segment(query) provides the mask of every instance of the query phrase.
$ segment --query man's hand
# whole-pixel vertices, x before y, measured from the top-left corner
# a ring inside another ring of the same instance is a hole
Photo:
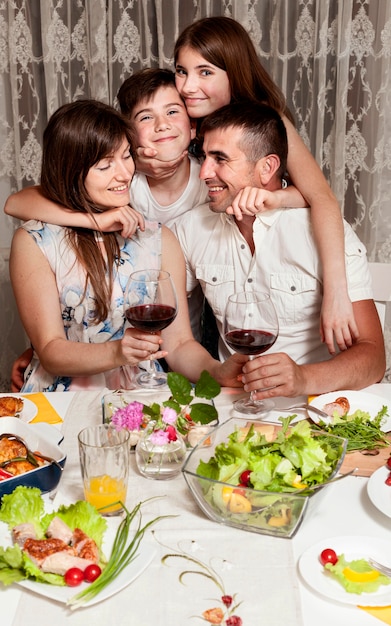
[[[11,374],[11,391],[16,393],[20,391],[24,383],[24,373],[31,360],[33,356],[33,352],[32,348],[27,348],[16,360],[13,364]]]
[[[128,205],[126,205],[105,211],[101,213],[94,213],[94,218],[96,223],[91,219],[91,228],[96,231],[96,224],[102,232],[114,232],[119,231],[124,238],[130,238],[136,231],[139,227],[141,231],[145,229],[145,223],[143,215]]]
[[[267,398],[280,396],[287,397],[295,397],[301,395],[306,394],[306,382],[303,367],[298,365],[285,353],[272,353],[258,357],[250,361],[247,361],[243,368],[243,381],[245,391],[251,391],[256,392],[255,398],[259,400]]]
[[[158,153],[158,151],[151,148],[144,148],[141,147],[137,148],[136,171],[144,174],[158,180],[171,177],[176,171],[181,162],[188,157],[188,151],[186,150],[174,160],[169,161],[165,161],[155,158]]]

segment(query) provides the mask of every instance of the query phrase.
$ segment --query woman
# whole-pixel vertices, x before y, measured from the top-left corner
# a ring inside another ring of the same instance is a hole
[[[243,27],[233,19],[225,17],[210,17],[201,19],[187,27],[178,38],[174,52],[177,88],[185,103],[190,117],[198,124],[204,116],[227,104],[244,100],[256,100],[270,105],[277,109],[284,121],[288,136],[288,156],[287,169],[291,181],[311,208],[311,217],[315,236],[324,268],[324,293],[321,320],[321,335],[331,353],[335,353],[334,338],[340,349],[347,349],[358,336],[358,332],[347,290],[341,213],[336,199],[316,162],[304,144],[294,127],[284,96],[263,67],[249,36]],[[241,211],[255,212],[267,208],[262,205],[262,196],[255,197],[248,187],[233,203],[232,212],[240,217]],[[137,168],[144,171],[151,167],[163,172],[165,165],[156,160],[148,165],[148,160],[139,154]],[[281,199],[280,206],[297,206],[296,202]],[[281,194],[289,194],[290,190],[281,190]],[[173,162],[165,167],[174,167]],[[149,151],[144,156],[152,156]]]
[[[12,245],[10,264],[11,279],[21,319],[36,354],[27,371],[23,391],[66,390],[80,388],[128,388],[132,383],[133,370],[141,360],[165,357],[172,370],[178,371],[195,381],[206,368],[221,384],[237,386],[243,358],[221,364],[212,358],[192,337],[187,310],[184,260],[178,243],[171,231],[155,222],[146,222],[144,230],[138,229],[132,238],[126,240],[117,233],[100,233],[87,229],[62,227],[31,221],[25,223],[15,234]],[[135,169],[133,157],[133,135],[127,121],[110,106],[90,100],[76,102],[62,106],[51,117],[44,134],[41,185],[42,193],[52,201],[88,214],[93,222],[95,214],[127,203],[129,199],[129,186]],[[178,301],[178,314],[174,322],[160,334],[145,333],[125,326],[123,311],[124,292],[130,273],[147,267],[164,269],[170,273],[176,286]]]

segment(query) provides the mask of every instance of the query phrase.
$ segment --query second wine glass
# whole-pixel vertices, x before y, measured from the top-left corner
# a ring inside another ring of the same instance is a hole
[[[155,269],[146,269],[132,273],[128,281],[125,294],[125,315],[131,326],[140,330],[155,333],[161,331],[173,322],[177,313],[177,300],[175,286],[169,273],[163,270]],[[136,379],[137,383],[142,387],[153,388],[166,384],[167,378],[164,372],[157,371],[154,361],[149,361],[149,371],[139,374]]]
[[[275,342],[278,336],[279,327],[277,314],[269,294],[258,292],[242,292],[233,294],[229,297],[226,307],[224,321],[224,339],[228,346],[237,353],[248,355],[250,360],[271,348]],[[255,400],[251,391],[250,397],[234,402],[235,410],[242,413],[259,415],[271,410],[275,403],[270,399],[259,401]]]

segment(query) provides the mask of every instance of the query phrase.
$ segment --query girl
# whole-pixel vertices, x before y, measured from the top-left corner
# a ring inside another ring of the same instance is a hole
[[[335,351],[334,339],[341,350],[346,349],[359,336],[347,290],[345,267],[342,217],[337,201],[315,160],[304,144],[293,125],[293,119],[288,109],[283,95],[261,64],[251,40],[244,28],[233,19],[219,16],[200,19],[186,28],[176,42],[174,53],[177,89],[184,100],[189,115],[198,126],[204,116],[231,102],[254,100],[265,103],[277,109],[284,121],[288,136],[288,158],[287,167],[290,180],[310,206],[314,233],[323,265],[324,275],[324,292],[320,326],[321,336],[332,355]],[[234,201],[231,212],[240,218],[241,212],[253,213],[273,207],[263,205],[263,196],[250,188],[245,188]],[[162,162],[143,158],[143,151],[138,150],[137,168],[144,171],[153,167],[162,172],[165,166]],[[281,207],[298,205],[285,197],[292,192],[288,189],[279,191]],[[149,151],[145,155],[152,156]]]

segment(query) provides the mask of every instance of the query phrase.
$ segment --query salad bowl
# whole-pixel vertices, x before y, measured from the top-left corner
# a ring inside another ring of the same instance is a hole
[[[213,446],[206,448],[201,441],[191,452],[182,469],[185,480],[197,504],[210,520],[256,533],[288,538],[293,536],[302,522],[310,497],[314,497],[339,471],[346,452],[347,440],[318,430],[313,431],[306,420],[289,427],[289,418],[282,425],[232,418],[215,429]]]

